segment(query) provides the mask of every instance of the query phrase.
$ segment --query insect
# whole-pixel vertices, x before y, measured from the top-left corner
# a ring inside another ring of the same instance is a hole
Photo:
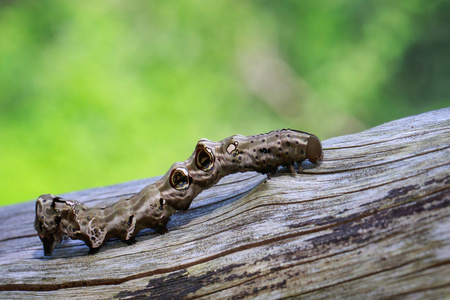
[[[163,178],[145,187],[138,193],[127,199],[122,199],[106,207],[90,207],[77,201],[63,198],[49,194],[41,195],[36,201],[36,216],[34,226],[44,246],[44,255],[51,256],[53,251],[62,241],[65,236],[84,241],[90,249],[89,253],[95,253],[108,239],[117,238],[132,244],[135,236],[141,229],[152,228],[162,234],[167,232],[166,226],[171,215],[177,210],[187,210],[193,200],[199,193],[215,184],[224,176],[237,172],[254,171],[268,175],[276,173],[279,166],[289,167],[293,173],[295,164],[300,168],[300,163],[307,159],[312,163],[316,163],[323,159],[322,143],[316,136],[305,132],[287,129],[282,129],[263,134],[250,136],[235,135],[218,142],[202,139],[197,144],[193,153],[186,161],[173,164]]]

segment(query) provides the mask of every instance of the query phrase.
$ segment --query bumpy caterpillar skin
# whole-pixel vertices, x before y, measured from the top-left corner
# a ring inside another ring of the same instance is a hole
[[[61,243],[65,235],[73,239],[83,240],[90,249],[90,253],[95,253],[108,240],[112,238],[118,238],[128,243],[133,242],[136,234],[141,230],[147,228],[153,228],[162,233],[167,232],[166,225],[171,215],[177,210],[187,210],[193,200],[199,193],[217,183],[222,177],[236,172],[255,171],[265,174],[274,174],[279,166],[290,167],[293,172],[295,163],[300,167],[301,162],[307,159],[314,163],[322,160],[323,154],[321,142],[316,136],[308,133],[294,130],[285,129],[270,132],[266,134],[250,136],[235,135],[218,142],[213,142],[202,138],[198,143],[191,157],[185,161],[173,164],[164,177],[156,182],[145,187],[138,193],[130,198],[121,200],[109,206],[103,207],[89,207],[77,201],[65,199],[49,194],[40,196],[36,202],[36,216],[34,226],[44,246],[44,254],[49,257],[55,248]]]

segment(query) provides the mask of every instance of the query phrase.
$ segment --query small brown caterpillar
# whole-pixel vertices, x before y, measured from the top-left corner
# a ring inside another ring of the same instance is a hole
[[[218,142],[213,142],[203,138],[198,142],[194,152],[187,161],[174,163],[164,177],[156,182],[145,187],[138,193],[127,199],[122,199],[110,206],[90,208],[83,204],[74,200],[70,200],[47,194],[40,196],[36,201],[36,216],[34,226],[43,244],[45,256],[50,256],[55,248],[61,243],[65,235],[73,239],[83,240],[90,249],[90,253],[95,253],[108,240],[112,238],[118,238],[128,243],[133,242],[136,234],[141,230],[147,228],[153,228],[162,233],[167,232],[166,225],[175,210],[187,210],[193,200],[199,193],[217,183],[222,177],[236,172],[255,171],[264,174],[274,174],[279,166],[290,167],[292,172],[296,162],[300,169],[300,163],[308,158],[313,164],[323,159],[323,154],[321,142],[316,136],[305,132],[287,129],[283,129],[259,135],[249,136],[235,135]]]

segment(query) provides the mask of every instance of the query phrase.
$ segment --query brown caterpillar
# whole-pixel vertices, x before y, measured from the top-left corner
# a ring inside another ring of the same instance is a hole
[[[236,172],[255,171],[265,174],[274,174],[279,166],[289,167],[293,173],[295,163],[300,167],[301,162],[307,159],[313,163],[322,160],[323,154],[321,142],[316,136],[305,132],[287,129],[283,129],[259,135],[249,136],[235,135],[218,142],[213,142],[203,138],[198,142],[194,152],[187,161],[174,163],[164,177],[156,182],[145,187],[138,193],[127,199],[122,199],[112,205],[104,207],[89,207],[77,201],[65,199],[49,194],[42,195],[36,201],[36,216],[34,226],[43,244],[45,256],[50,256],[55,248],[61,243],[65,235],[73,239],[83,240],[90,249],[89,253],[95,253],[108,240],[112,238],[118,238],[128,243],[133,242],[136,234],[141,230],[147,228],[153,228],[162,233],[167,232],[166,225],[175,210],[187,210],[193,200],[199,193],[217,183],[222,177]]]

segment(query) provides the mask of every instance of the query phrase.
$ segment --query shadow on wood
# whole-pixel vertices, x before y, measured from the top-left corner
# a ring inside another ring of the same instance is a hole
[[[254,173],[237,174],[226,177],[214,187],[201,193],[186,213],[176,213],[168,225],[170,232],[162,237],[149,229],[138,235],[136,244],[128,246],[118,241],[108,242],[96,255],[86,255],[88,248],[80,241],[67,241],[49,258],[43,256],[42,245],[33,228],[34,202],[0,208],[0,298],[48,297],[61,298],[76,297],[84,299],[150,297],[173,298],[243,298],[248,297],[275,298],[288,297],[303,298],[377,298],[397,296],[408,298],[442,298],[450,294],[450,109],[447,108],[391,122],[357,134],[333,138],[323,142],[325,157],[322,165],[297,175],[281,174],[267,181],[264,176]],[[63,195],[93,205],[112,202],[131,195],[158,178],[139,181]]]

